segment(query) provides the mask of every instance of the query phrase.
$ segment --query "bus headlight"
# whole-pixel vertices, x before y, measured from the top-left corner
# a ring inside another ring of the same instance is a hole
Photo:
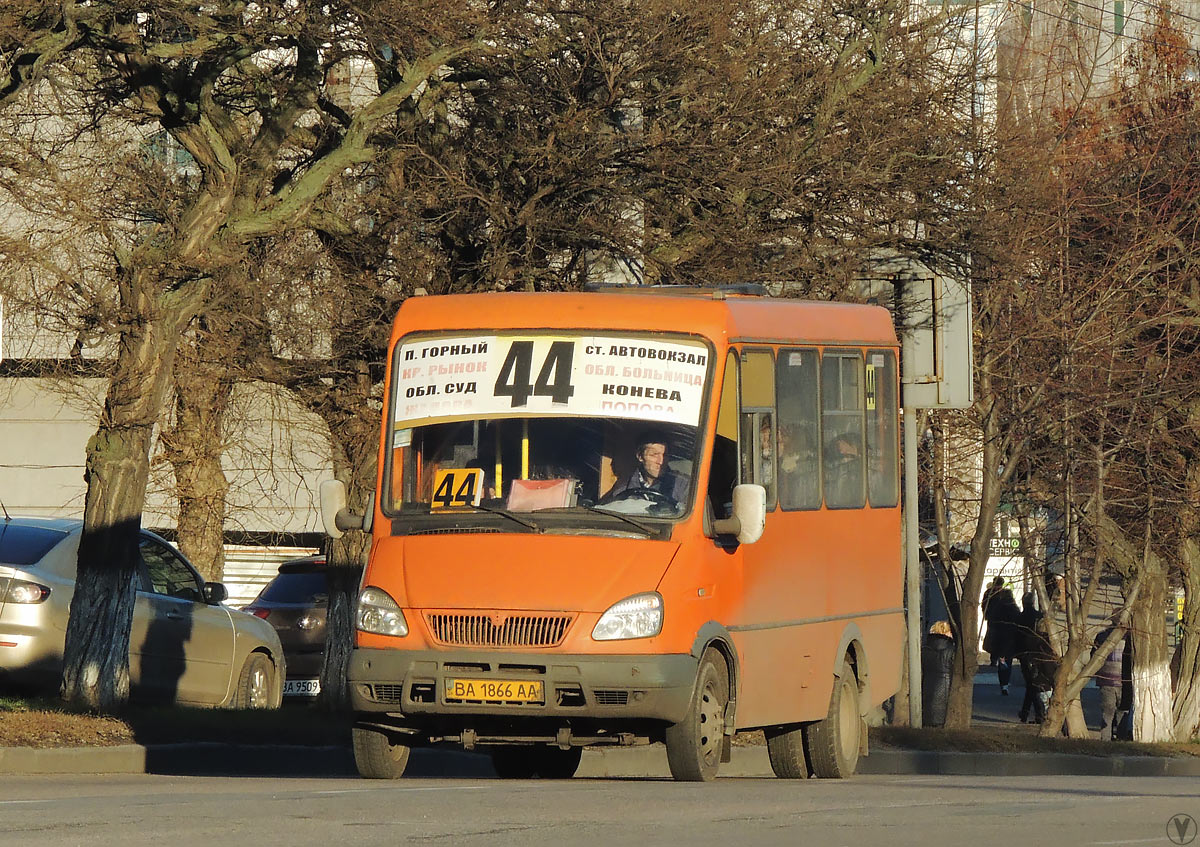
[[[367,587],[359,594],[356,616],[357,627],[360,631],[398,637],[402,637],[408,634],[407,622],[399,606],[386,592],[374,587]]]
[[[657,592],[650,592],[629,597],[611,606],[600,618],[593,630],[592,636],[594,640],[618,640],[644,638],[657,635],[661,631],[663,618],[663,599]]]

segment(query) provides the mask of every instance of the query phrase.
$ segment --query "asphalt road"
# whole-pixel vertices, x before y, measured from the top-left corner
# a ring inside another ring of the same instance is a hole
[[[385,783],[349,778],[269,778],[126,775],[5,777],[0,795],[0,846],[97,845],[189,847],[201,845],[413,844],[482,845],[714,845],[744,847],[755,845],[918,845],[922,847],[1012,845],[1171,845],[1167,826],[1183,812],[1200,821],[1200,800],[1195,779],[1052,777],[995,778],[940,776],[859,777],[847,782],[723,778],[707,786],[666,781],[580,779],[552,782],[518,782],[489,779],[408,779]],[[1183,837],[1197,835],[1193,821]]]

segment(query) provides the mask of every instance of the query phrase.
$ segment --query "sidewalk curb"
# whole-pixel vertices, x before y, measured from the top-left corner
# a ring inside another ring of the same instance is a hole
[[[350,776],[355,774],[352,753],[344,747],[267,746],[211,743],[70,748],[0,748],[0,774],[145,774],[268,776],[275,775]],[[1040,775],[1200,777],[1200,758],[1132,756],[1097,757],[1077,754],[995,753],[967,753],[884,749],[859,760],[859,775],[1033,776]],[[585,750],[577,775],[581,778],[671,778],[663,745]],[[487,778],[495,775],[486,755],[455,750],[414,750],[408,772],[413,777]],[[773,778],[765,747],[734,747],[731,761],[721,766],[720,775],[734,778]]]

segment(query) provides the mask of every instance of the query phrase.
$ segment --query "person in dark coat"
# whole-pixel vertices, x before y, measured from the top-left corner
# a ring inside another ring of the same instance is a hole
[[[1004,578],[1001,576],[996,576],[982,594],[980,605],[985,621],[987,620],[987,613],[992,600],[1004,587]],[[985,635],[984,646],[985,651],[989,651],[989,664],[994,668],[997,664],[997,659],[996,655],[988,650],[988,636]]]
[[[1042,616],[1038,618],[1034,627],[1031,651],[1031,660],[1036,697],[1041,706],[1035,713],[1045,720],[1046,712],[1053,690],[1059,666],[1059,660],[1051,645],[1046,617]],[[1066,735],[1066,726],[1061,731]]]
[[[1119,740],[1118,729],[1128,709],[1123,694],[1124,681],[1129,663],[1125,655],[1126,649],[1126,635],[1118,639],[1106,656],[1104,662],[1096,673],[1095,681],[1100,694],[1101,715],[1100,736],[1101,740]],[[1114,630],[1114,625],[1101,630],[1094,641],[1094,650],[1102,649],[1104,642]]]
[[[1017,628],[1020,612],[1010,588],[1002,588],[986,597],[982,604],[984,617],[987,623],[987,631],[984,642],[984,648],[990,655],[996,667],[1001,694],[1008,695],[1013,661],[1017,647]]]
[[[1035,594],[1027,591],[1022,597],[1022,608],[1017,626],[1017,655],[1025,685],[1025,694],[1018,716],[1022,723],[1028,722],[1032,714],[1033,723],[1043,723],[1045,716],[1045,702],[1041,694],[1053,684],[1052,676],[1048,685],[1044,677],[1042,664],[1049,652],[1048,643],[1044,644],[1041,632],[1043,613],[1035,606]]]
[[[944,726],[947,714],[951,677],[955,653],[955,643],[949,621],[941,620],[931,625],[922,649],[922,710],[923,722],[926,726],[935,727]]]
[[[1134,658],[1132,632],[1126,631],[1123,644],[1121,696],[1114,719],[1113,731],[1115,740],[1133,740],[1133,672]]]

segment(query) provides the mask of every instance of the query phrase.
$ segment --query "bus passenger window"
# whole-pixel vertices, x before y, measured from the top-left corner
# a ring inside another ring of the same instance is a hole
[[[724,372],[722,392],[718,409],[717,430],[709,476],[708,497],[714,518],[722,519],[730,516],[732,507],[732,490],[738,479],[738,421],[737,408],[739,368],[736,353],[730,352],[727,357]]]
[[[755,412],[743,412],[740,441],[742,446],[741,464],[742,472],[741,482],[762,485],[766,491],[766,500],[768,512],[775,508],[775,431],[771,412]]]
[[[896,374],[895,356],[892,351],[871,350],[868,354],[866,377],[866,393],[868,484],[870,505],[874,507],[895,507],[898,503],[898,454]]]
[[[767,511],[773,511],[776,503],[775,432],[773,411],[775,404],[775,373],[774,358],[771,350],[749,350],[743,352],[741,372],[741,482],[761,485],[765,488]]]
[[[821,396],[822,400],[822,430],[824,458],[824,490],[826,506],[830,508],[862,508],[865,504],[865,470],[863,458],[863,386],[862,382],[863,360],[857,352],[826,352],[822,358]]]
[[[817,509],[821,504],[821,486],[819,445],[819,398],[817,368],[818,355],[815,349],[785,349],[780,351],[776,365],[776,376],[778,405],[777,442],[779,503],[784,510]]]

